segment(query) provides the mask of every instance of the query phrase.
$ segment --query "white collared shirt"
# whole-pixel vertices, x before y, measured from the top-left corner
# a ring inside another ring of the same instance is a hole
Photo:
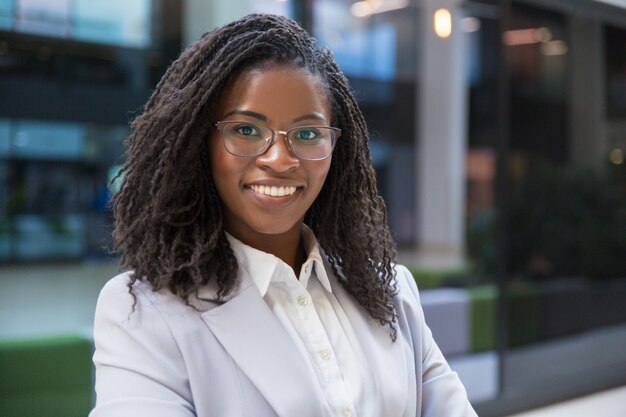
[[[333,292],[324,265],[317,240],[310,229],[303,227],[304,244],[308,257],[297,278],[291,267],[275,256],[255,249],[227,234],[240,268],[244,269],[252,279],[268,306],[289,334],[309,367],[312,377],[319,385],[319,391],[326,400],[326,409],[331,410],[330,415],[340,417],[372,417],[371,410],[377,409],[375,387],[364,352],[347,316]]]

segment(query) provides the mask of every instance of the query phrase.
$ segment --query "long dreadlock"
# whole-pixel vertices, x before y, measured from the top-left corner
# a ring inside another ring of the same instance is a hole
[[[336,145],[325,185],[305,217],[305,223],[312,229],[328,256],[333,269],[345,287],[371,316],[390,328],[392,340],[396,338],[396,317],[392,298],[396,290],[392,261],[395,256],[395,247],[387,225],[385,204],[378,194],[369,151],[367,126],[345,78],[329,51],[316,45],[315,40],[293,21],[281,16],[254,14],[207,33],[183,52],[167,71],[145,106],[143,114],[133,120],[131,133],[127,140],[127,160],[121,172],[122,180],[120,190],[114,197],[114,248],[122,253],[121,266],[133,269],[129,292],[136,280],[148,281],[155,291],[166,288],[188,302],[189,296],[212,279],[216,280],[219,297],[228,294],[235,284],[238,265],[224,232],[220,200],[212,180],[207,140],[220,97],[228,86],[242,71],[273,63],[302,67],[318,77],[330,100],[334,124],[344,132]]]

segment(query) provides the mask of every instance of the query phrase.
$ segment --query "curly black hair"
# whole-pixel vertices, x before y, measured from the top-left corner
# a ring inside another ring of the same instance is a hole
[[[397,252],[388,227],[385,204],[378,192],[370,155],[366,123],[346,80],[329,50],[317,46],[316,41],[292,20],[276,15],[253,14],[207,33],[189,47],[171,65],[146,104],[142,114],[133,121],[131,133],[126,141],[127,158],[120,175],[122,179],[120,189],[114,197],[114,249],[122,253],[121,265],[133,270],[129,291],[137,280],[148,281],[155,291],[166,288],[187,302],[193,293],[211,280],[216,280],[219,297],[225,296],[234,287],[238,265],[224,231],[220,200],[211,177],[207,140],[221,96],[230,83],[243,71],[275,63],[304,68],[319,79],[330,101],[333,121],[343,132],[334,150],[330,170],[321,192],[306,214],[305,223],[312,229],[328,257],[334,271],[348,291],[372,317],[390,329],[392,340],[396,338],[396,314],[392,298],[397,290],[392,262]]]

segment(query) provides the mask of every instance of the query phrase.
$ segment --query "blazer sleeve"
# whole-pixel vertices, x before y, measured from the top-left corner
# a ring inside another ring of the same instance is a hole
[[[102,290],[97,303],[94,326],[96,381],[96,405],[89,417],[191,417],[195,415],[183,360],[170,329],[157,307],[149,298],[148,288],[135,286],[136,303],[127,288],[128,274],[122,274],[109,281]]]
[[[415,362],[421,361],[421,410],[417,410],[417,415],[423,417],[478,417],[468,399],[465,389],[456,372],[451,369],[433,338],[432,333],[425,321],[422,307],[420,301],[418,289],[414,279],[408,269],[400,265],[397,268],[397,276],[399,281],[404,281],[410,290],[411,300],[414,304],[415,318],[411,320],[414,324],[412,332],[418,332],[420,337],[413,337],[413,341],[421,341],[420,346],[414,346]],[[406,288],[404,284],[400,288]]]

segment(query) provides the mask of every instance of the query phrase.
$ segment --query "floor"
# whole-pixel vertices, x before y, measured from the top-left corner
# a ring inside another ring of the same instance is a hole
[[[589,417],[593,416],[602,417],[626,417],[626,386],[624,386],[556,404],[530,411],[512,415],[508,417]]]
[[[100,289],[108,279],[117,274],[117,266],[110,262],[90,262],[92,263],[0,267],[0,337],[11,337],[78,332],[91,333],[95,305]]]
[[[118,267],[112,262],[92,262],[78,264],[22,266],[0,267],[0,337],[27,337],[32,335],[55,334],[65,332],[90,334],[95,304],[100,289],[107,280],[118,273]],[[589,417],[626,417],[626,385],[561,403],[513,415],[507,417]],[[618,333],[599,333],[593,337],[606,337],[607,345],[625,346],[623,333]],[[514,366],[527,366],[527,362],[521,363],[524,355],[534,355],[536,347],[531,347],[528,352],[521,351],[518,365],[514,356],[510,362]],[[548,346],[544,353],[548,355],[558,355],[569,354],[559,346]],[[603,375],[594,375],[597,379]]]
[[[576,398],[591,392],[605,390],[624,385],[626,374],[626,324],[605,327],[559,339],[523,346],[506,352],[503,363],[504,371],[504,380],[502,384],[502,390],[492,402],[476,404],[481,416],[492,417],[515,413],[529,408],[539,408],[564,398]],[[589,415],[595,417],[605,417],[604,413],[597,412]],[[607,416],[612,415],[609,410],[605,410]],[[626,405],[626,395],[621,402]],[[610,403],[606,407],[614,407]]]

